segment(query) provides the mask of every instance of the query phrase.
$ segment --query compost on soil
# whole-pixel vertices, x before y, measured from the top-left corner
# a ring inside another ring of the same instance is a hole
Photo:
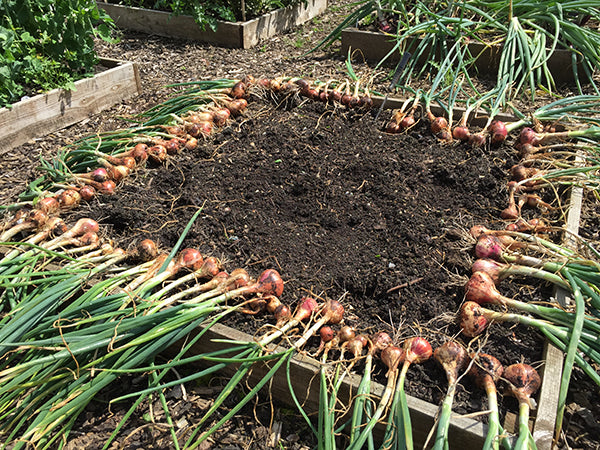
[[[398,343],[414,334],[426,337],[435,347],[460,332],[454,317],[464,297],[464,283],[470,273],[473,246],[464,238],[470,226],[481,223],[491,228],[503,227],[498,214],[506,207],[508,174],[518,155],[510,142],[499,146],[476,148],[460,143],[441,143],[431,134],[426,123],[419,122],[405,134],[391,135],[381,131],[391,112],[384,110],[376,121],[376,111],[356,111],[309,101],[253,98],[246,113],[206,140],[194,150],[182,152],[162,165],[149,164],[122,182],[114,196],[102,196],[73,212],[72,220],[83,216],[97,219],[109,238],[122,248],[131,248],[144,238],[154,239],[167,253],[176,243],[195,212],[202,209],[182,245],[219,258],[226,270],[245,268],[254,277],[270,267],[279,271],[286,284],[282,300],[294,307],[303,295],[339,300],[346,308],[345,323],[366,334],[387,330]],[[493,324],[474,347],[496,356],[505,365],[524,361],[541,368],[542,337],[524,327]],[[409,370],[406,393],[438,405],[444,396],[446,383],[444,371],[432,359]],[[459,415],[485,410],[485,394],[464,378],[453,408]],[[253,335],[264,325],[275,321],[267,314],[252,316],[240,314],[229,317],[224,324]],[[545,302],[550,291],[541,285],[507,284],[504,294]],[[518,409],[516,400],[507,396],[500,399],[501,414]],[[99,420],[97,413],[81,417],[90,426]],[[383,383],[385,371],[381,364],[378,377]],[[297,432],[297,420],[287,432]]]

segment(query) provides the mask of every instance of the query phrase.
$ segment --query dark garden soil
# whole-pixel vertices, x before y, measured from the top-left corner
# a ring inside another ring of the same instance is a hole
[[[346,308],[346,322],[364,333],[387,330],[399,341],[414,334],[427,337],[434,347],[459,331],[453,316],[463,299],[463,287],[472,262],[471,247],[464,237],[470,226],[481,223],[495,229],[504,226],[498,219],[500,211],[506,207],[508,170],[518,159],[511,141],[503,146],[483,149],[439,144],[422,122],[402,136],[381,132],[389,110],[375,120],[375,112],[357,112],[289,99],[282,103],[266,98],[253,98],[247,113],[191,152],[182,153],[161,166],[149,164],[126,180],[112,197],[103,196],[73,213],[72,218],[88,216],[99,220],[106,236],[126,249],[145,238],[156,239],[163,250],[170,251],[197,208],[203,209],[183,244],[220,259],[228,271],[243,266],[254,278],[267,268],[278,269],[286,283],[282,299],[294,306],[303,294],[340,300]],[[78,125],[31,142],[4,155],[0,165],[0,203],[11,204],[33,174],[38,157],[53,157],[58,149],[82,136],[126,126],[119,117],[144,111],[173,93],[163,86],[171,82],[227,77],[293,75],[325,79],[343,77],[343,58],[334,49],[301,56],[332,29],[349,10],[347,0],[334,1],[325,16],[252,50],[231,50],[127,32],[116,47],[98,43],[101,55],[135,61],[140,65],[144,93]],[[314,437],[296,410],[263,393],[226,424],[203,448],[236,449],[280,448],[302,450],[315,447]],[[148,384],[143,376],[130,375],[95,399],[77,420],[66,448],[101,448],[131,404],[107,405],[110,398],[143,389]],[[600,448],[600,400],[597,388],[575,369],[565,425],[568,442],[572,448]],[[181,443],[228,380],[215,377],[168,390],[166,394],[174,429]],[[162,449],[173,448],[171,433],[158,399],[140,405],[110,448]],[[523,327],[493,324],[482,343],[484,351],[496,355],[505,365],[525,361],[541,369],[542,338]],[[445,375],[432,359],[408,371],[407,393],[438,405],[446,389]],[[482,393],[466,377],[461,383],[455,405],[456,414],[472,413],[486,408]],[[547,300],[552,291],[546,286],[512,281],[500,286],[504,295],[531,300]],[[225,323],[253,335],[260,326],[274,321],[267,314],[252,317],[237,315]],[[598,210],[594,207],[583,210],[582,235],[598,240]],[[502,416],[518,407],[513,398],[500,396]],[[372,73],[373,69],[358,62],[355,70]],[[377,381],[384,382],[384,368],[377,366]],[[196,369],[187,367],[172,377],[182,376]],[[539,211],[527,210],[526,215],[540,215]],[[225,413],[238,397],[219,412]]]

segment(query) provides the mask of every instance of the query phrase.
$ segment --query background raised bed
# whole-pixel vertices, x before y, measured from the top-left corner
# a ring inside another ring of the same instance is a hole
[[[49,92],[16,103],[10,108],[0,108],[0,155],[34,138],[41,137],[47,134],[80,121],[91,115],[104,110],[123,100],[139,94],[141,90],[141,84],[136,64],[112,59],[102,59],[99,66],[105,69],[93,77],[76,81],[74,90],[55,89]]]
[[[106,11],[113,19],[118,27],[142,32],[170,37],[189,39],[221,46],[239,48],[249,48],[255,46],[261,41],[288,30],[309,20],[324,11],[327,7],[327,0],[307,0],[296,5],[277,10],[248,21],[234,23],[219,21],[215,32],[209,29],[202,30],[191,16],[179,16],[166,12],[129,7],[102,2],[97,2],[98,6]]]

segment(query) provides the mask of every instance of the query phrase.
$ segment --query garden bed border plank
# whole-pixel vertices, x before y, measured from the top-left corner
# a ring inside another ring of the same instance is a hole
[[[10,108],[0,108],[0,156],[34,138],[40,137],[78,122],[90,116],[111,107],[121,101],[141,93],[142,89],[138,69],[135,63],[102,58],[99,65],[109,68],[97,74],[93,77],[75,81],[75,90],[55,89],[50,91],[13,104]]]
[[[218,21],[216,32],[209,29],[202,30],[191,15],[174,15],[168,12],[158,11],[112,4],[97,0],[97,5],[108,13],[113,19],[118,27],[131,30],[168,37],[194,40],[221,46],[227,47],[248,49],[256,45],[262,40],[284,32],[309,20],[325,11],[329,0],[307,0],[306,5],[304,2],[276,10],[245,22],[230,22]]]

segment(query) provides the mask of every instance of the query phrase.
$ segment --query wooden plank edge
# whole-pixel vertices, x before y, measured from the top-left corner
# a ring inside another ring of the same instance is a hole
[[[75,91],[69,91],[62,89],[55,89],[16,103],[9,108],[0,108],[0,156],[16,147],[23,144],[32,139],[40,137],[73,124],[110,107],[117,103],[140,93],[141,85],[137,65],[133,63],[109,59],[101,59],[100,64],[110,68],[91,77],[82,79],[75,82]],[[37,119],[37,111],[45,113],[46,119]],[[81,102],[80,106],[70,107],[75,102]],[[27,119],[29,109],[32,116]],[[49,104],[54,104],[53,108],[49,108]],[[25,113],[25,117],[19,116]]]
[[[540,371],[544,381],[540,389],[538,407],[533,432],[534,439],[539,450],[550,450],[555,446],[554,438],[558,404],[559,389],[562,377],[564,355],[562,351],[547,342],[544,349],[544,358],[545,363],[543,369]],[[575,238],[579,230],[580,218],[583,201],[583,187],[573,187],[571,191],[569,207],[566,224],[566,232],[562,243],[572,248],[578,247]],[[569,292],[562,288],[556,288],[555,293],[556,301],[564,307],[570,303]]]
[[[319,383],[318,376],[320,363],[300,352],[291,361],[293,373],[291,380],[295,394],[309,415],[317,411],[319,404]],[[480,422],[470,418],[455,416],[451,420],[449,435],[450,447],[472,450],[481,448],[486,436],[487,428]],[[224,340],[243,342],[253,342],[252,336],[221,324],[215,324],[205,331],[205,335],[189,350],[192,355],[224,349],[230,347]],[[413,438],[416,446],[422,446],[435,422],[435,418],[438,412],[438,406],[413,397],[407,396],[413,427]],[[285,369],[281,368],[269,384],[270,396],[287,405],[295,406],[289,390]],[[360,375],[352,374],[343,382],[337,397],[342,404],[348,405],[360,381]],[[254,364],[248,376],[250,383],[260,380],[268,371],[268,364]],[[372,382],[372,400],[377,403],[384,389],[383,384]],[[381,439],[385,426],[383,418],[376,427],[375,436]],[[229,365],[221,371],[226,375],[233,375],[238,367],[234,365]],[[168,357],[173,356],[182,344],[178,343],[165,352]]]

